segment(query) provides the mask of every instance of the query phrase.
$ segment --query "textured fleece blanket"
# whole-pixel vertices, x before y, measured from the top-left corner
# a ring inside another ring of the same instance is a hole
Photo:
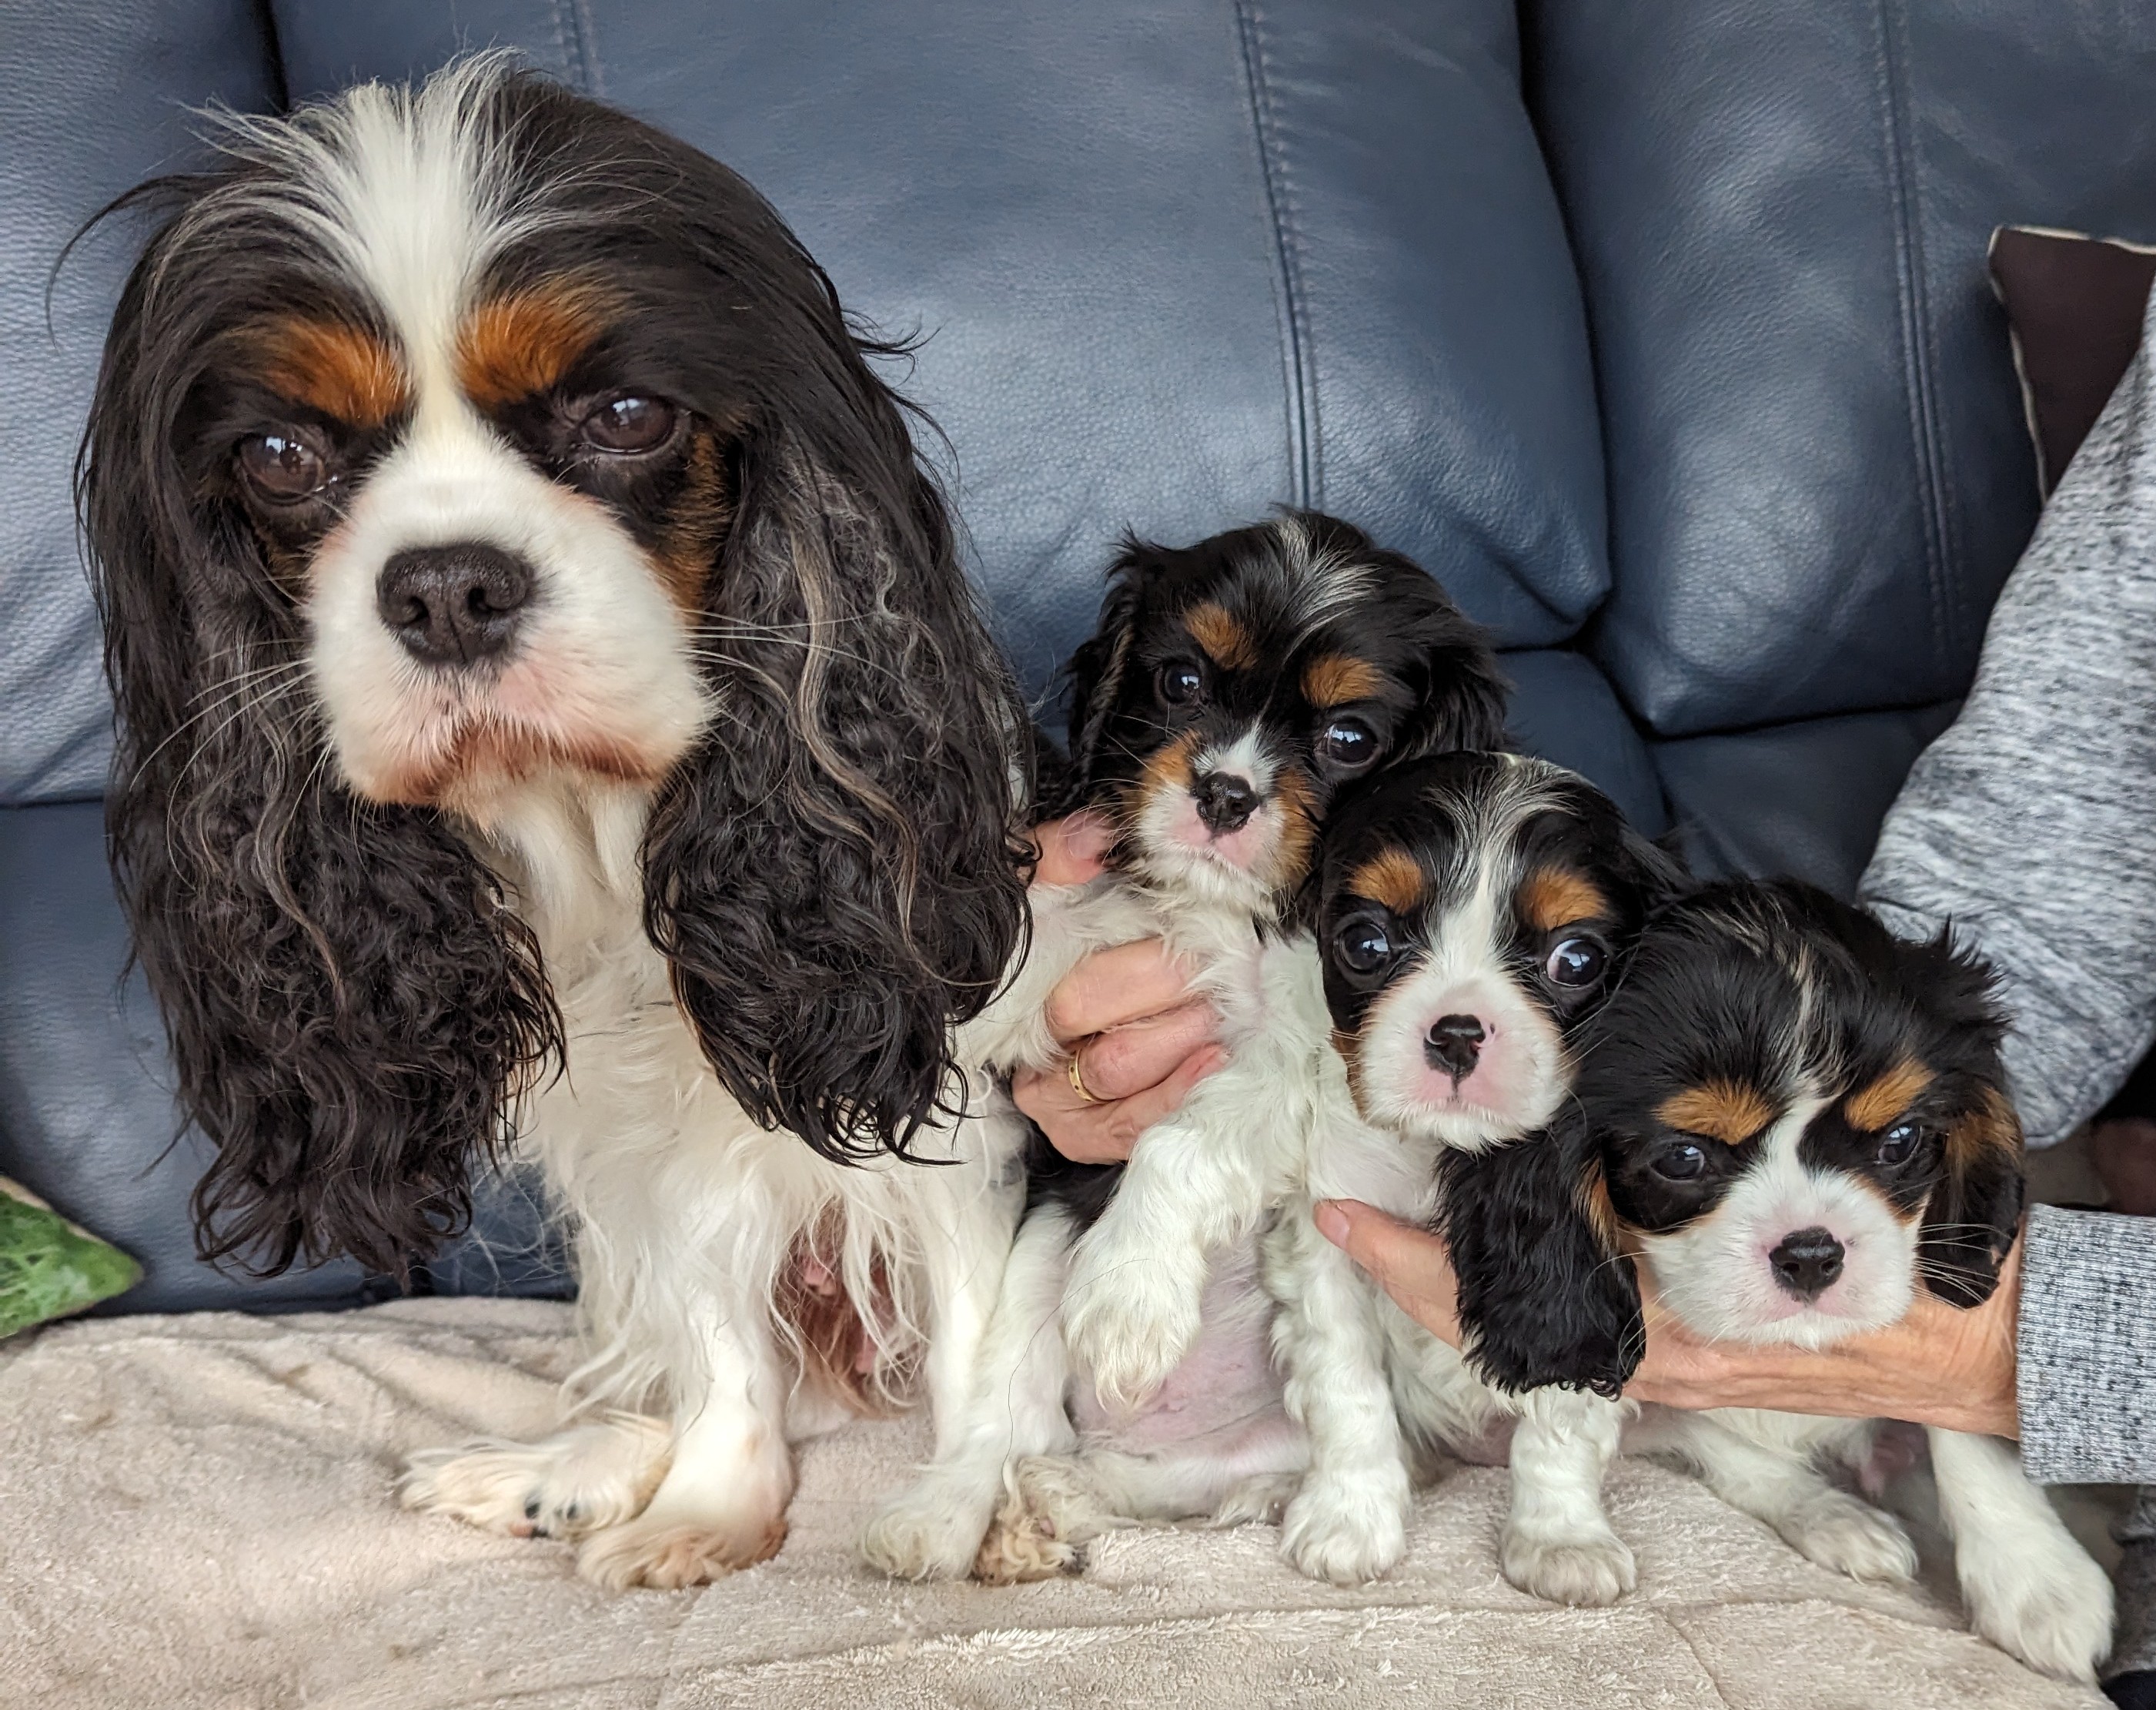
[[[497,1538],[396,1507],[391,1483],[403,1453],[473,1434],[543,1431],[571,1349],[566,1308],[529,1302],[443,1299],[338,1315],[121,1318],[54,1326],[0,1352],[0,1702],[13,1710],[261,1710],[297,1705],[349,1710],[703,1710],[721,1707],[1132,1705],[1205,1706],[1743,1707],[1743,1710],[2095,1707],[2097,1695],[2041,1679],[1961,1629],[1949,1593],[1862,1588],[1815,1568],[1685,1477],[1638,1461],[1620,1466],[1609,1491],[1614,1523],[1639,1551],[1640,1589],[1614,1610],[1574,1612],[1540,1605],[1507,1587],[1493,1564],[1505,1475],[1460,1468],[1420,1499],[1408,1562],[1386,1582],[1348,1593],[1303,1581],[1277,1560],[1271,1528],[1121,1533],[1096,1544],[1085,1576],[1014,1589],[890,1584],[855,1565],[850,1542],[868,1507],[926,1447],[918,1420],[860,1425],[804,1449],[789,1539],[775,1559],[721,1584],[685,1593],[603,1595],[574,1578],[565,1545]]]

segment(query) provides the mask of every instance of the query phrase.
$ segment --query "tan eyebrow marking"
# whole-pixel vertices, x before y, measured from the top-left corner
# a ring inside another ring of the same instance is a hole
[[[608,294],[590,282],[572,280],[518,292],[481,304],[469,316],[459,335],[455,359],[459,384],[471,402],[485,411],[552,390],[603,331],[610,306]]]
[[[379,427],[408,408],[412,390],[400,355],[389,342],[374,331],[347,322],[290,316],[269,323],[263,333],[266,359],[261,378],[282,396],[306,405],[336,420],[364,429]]]
[[[1774,1115],[1773,1105],[1755,1087],[1717,1078],[1685,1089],[1670,1096],[1656,1107],[1656,1115],[1668,1127],[1715,1139],[1732,1146],[1742,1144],[1768,1125]]]
[[[1608,917],[1611,911],[1609,901],[1599,887],[1584,876],[1559,867],[1544,866],[1532,871],[1520,883],[1516,903],[1523,918],[1538,931],[1548,932],[1572,922]]]
[[[1183,622],[1188,631],[1216,664],[1226,669],[1246,669],[1257,663],[1258,653],[1255,642],[1247,628],[1218,603],[1206,601],[1187,613]]]
[[[1336,653],[1329,653],[1311,659],[1303,670],[1301,682],[1305,696],[1315,707],[1327,708],[1372,697],[1382,684],[1381,674],[1365,660]]]
[[[1348,887],[1353,894],[1383,905],[1403,917],[1415,911],[1424,897],[1424,881],[1421,868],[1404,849],[1395,846],[1386,848],[1357,868],[1349,877]]]
[[[1912,1058],[1904,1057],[1867,1085],[1851,1093],[1844,1101],[1844,1114],[1853,1127],[1869,1132],[1883,1131],[1898,1120],[1934,1078],[1930,1070]]]
[[[1971,1168],[1989,1153],[2011,1158],[2020,1154],[2025,1143],[2017,1112],[2009,1101],[1995,1089],[1984,1090],[1980,1107],[1950,1123],[1946,1133],[1946,1152],[1950,1165],[1958,1170]]]

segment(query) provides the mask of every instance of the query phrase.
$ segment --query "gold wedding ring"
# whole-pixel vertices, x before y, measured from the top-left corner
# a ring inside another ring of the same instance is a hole
[[[1066,1076],[1072,1090],[1084,1103],[1090,1105],[1103,1101],[1093,1093],[1086,1086],[1081,1076],[1080,1055],[1074,1052],[1067,1061]]]

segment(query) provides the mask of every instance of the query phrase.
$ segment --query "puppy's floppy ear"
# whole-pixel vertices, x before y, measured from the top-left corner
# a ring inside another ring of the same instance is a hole
[[[1584,1120],[1568,1111],[1542,1132],[1475,1153],[1447,1149],[1438,1160],[1442,1201],[1438,1229],[1448,1243],[1459,1286],[1459,1308],[1470,1363],[1493,1386],[1512,1392],[1552,1385],[1588,1389],[1614,1399],[1636,1369],[1645,1346],[1640,1299],[1632,1262],[1618,1252],[1614,1223]]]
[[[1906,999],[1938,1025],[1975,1086],[1975,1095],[1963,1115],[1947,1125],[1940,1180],[1932,1193],[1919,1231],[1919,1266],[1929,1291],[1950,1304],[1968,1308],[1989,1299],[2018,1232],[2024,1201],[2024,1142],[2018,1115],[2005,1090],[2005,1076],[1999,1053],[2008,1020],[1996,998],[1997,973],[1984,958],[1956,944],[1950,926],[1926,943],[1896,940],[1868,914],[1892,962],[1892,973]]]
[[[1988,1299],[1997,1285],[1999,1271],[2017,1236],[2024,1200],[2023,1137],[2017,1115],[2002,1091],[1987,1085],[1978,1106],[1950,1124],[1944,1140],[1943,1173],[1927,1205],[1919,1235],[1919,1268],[1929,1291],[1953,1306],[1973,1308]]]
[[[230,492],[228,453],[212,446],[210,466],[192,466],[195,442],[182,424],[214,330],[198,321],[218,295],[187,270],[215,264],[155,241],[126,290],[109,341],[78,469],[78,493],[93,562],[120,730],[107,814],[109,846],[138,963],[164,1014],[182,1107],[218,1148],[193,1195],[200,1252],[266,1275],[342,1254],[394,1276],[468,1218],[470,1159],[505,1141],[520,1099],[560,1044],[558,1021],[532,940],[490,874],[431,812],[358,803],[332,780],[304,670],[305,632]],[[166,269],[162,311],[147,305],[145,280]]]
[[[1418,570],[1409,586],[1416,590],[1412,603],[1402,601],[1399,611],[1420,651],[1428,676],[1416,716],[1397,734],[1394,760],[1449,752],[1501,749],[1507,745],[1506,717],[1511,686],[1500,670],[1484,630],[1465,614],[1438,582]]]
[[[1120,556],[1108,572],[1108,583],[1094,632],[1075,650],[1066,668],[1070,769],[1058,811],[1072,811],[1087,804],[1098,781],[1104,744],[1130,670],[1147,556],[1156,551],[1133,536],[1126,536]]]
[[[906,1145],[951,1104],[951,1026],[977,1014],[996,989],[1024,930],[1024,851],[1014,840],[1019,794],[1026,788],[1030,731],[1008,668],[990,639],[958,564],[942,499],[917,462],[896,406],[850,344],[824,367],[842,386],[803,385],[740,449],[741,509],[709,583],[707,654],[718,712],[701,744],[663,786],[647,828],[644,857],[647,930],[671,963],[675,994],[716,1073],[754,1119],[791,1129],[825,1156],[846,1161]],[[834,307],[826,333],[844,339]]]

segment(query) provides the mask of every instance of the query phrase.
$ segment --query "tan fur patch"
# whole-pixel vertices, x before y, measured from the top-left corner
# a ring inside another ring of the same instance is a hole
[[[802,1383],[839,1400],[850,1410],[868,1417],[897,1412],[904,1403],[904,1381],[912,1375],[881,1370],[862,1303],[853,1301],[844,1291],[835,1256],[842,1242],[839,1219],[829,1214],[814,1227],[796,1235],[773,1290],[773,1309],[789,1341],[799,1350]],[[871,1297],[865,1312],[887,1315],[891,1309],[890,1284],[880,1255],[871,1264]]]
[[[690,439],[682,486],[673,499],[654,559],[660,580],[677,608],[692,619],[702,612],[710,578],[733,519],[734,496],[729,489],[724,455],[716,433],[701,429]]]
[[[459,383],[470,401],[484,412],[552,391],[603,331],[611,306],[607,292],[588,281],[567,281],[497,298],[475,309],[460,331],[455,358]]]
[[[1164,793],[1188,790],[1192,786],[1191,758],[1199,740],[1196,732],[1186,732],[1163,746],[1147,758],[1135,783],[1127,789],[1125,815],[1127,826],[1136,826],[1150,803]]]
[[[1522,917],[1538,931],[1549,932],[1573,922],[1608,917],[1611,911],[1609,900],[1594,883],[1582,875],[1558,867],[1541,867],[1527,876],[1518,888],[1516,901]]]
[[[1591,1170],[1582,1181],[1580,1199],[1582,1212],[1604,1252],[1613,1256],[1619,1254],[1624,1235],[1604,1177],[1599,1168]]]
[[[1259,655],[1255,640],[1245,626],[1216,602],[1206,602],[1193,609],[1185,617],[1185,628],[1217,665],[1229,670],[1245,670],[1255,665]]]
[[[1366,660],[1341,654],[1324,654],[1309,661],[1303,669],[1301,682],[1305,696],[1315,707],[1327,708],[1370,698],[1376,694],[1383,680],[1378,670]]]
[[[378,428],[408,408],[412,392],[401,357],[393,346],[373,331],[345,322],[292,317],[275,321],[264,330],[263,381],[283,397],[315,409],[336,420],[359,428]]]
[[[2017,1113],[2010,1101],[1998,1091],[1986,1089],[1979,1108],[1962,1117],[1948,1126],[1945,1140],[1946,1159],[1950,1168],[1959,1172],[1984,1160],[1987,1153],[1994,1158],[2019,1157],[2024,1148],[2023,1132]]]
[[[1414,913],[1423,900],[1426,880],[1419,865],[1405,850],[1394,846],[1385,849],[1365,862],[1350,876],[1349,888],[1355,895],[1378,902],[1401,917]]]
[[[1306,874],[1316,838],[1316,807],[1308,780],[1300,771],[1284,768],[1276,778],[1269,805],[1277,817],[1279,830],[1273,854],[1270,881],[1276,890],[1283,893],[1299,885]]]
[[[1866,1132],[1881,1132],[1892,1126],[1933,1081],[1932,1071],[1913,1059],[1905,1057],[1871,1082],[1849,1094],[1844,1103],[1844,1114],[1853,1127]]]
[[[1657,1117],[1672,1129],[1721,1141],[1728,1145],[1740,1145],[1767,1126],[1775,1115],[1773,1106],[1763,1095],[1753,1086],[1716,1079],[1686,1089],[1665,1100],[1656,1109]]]

